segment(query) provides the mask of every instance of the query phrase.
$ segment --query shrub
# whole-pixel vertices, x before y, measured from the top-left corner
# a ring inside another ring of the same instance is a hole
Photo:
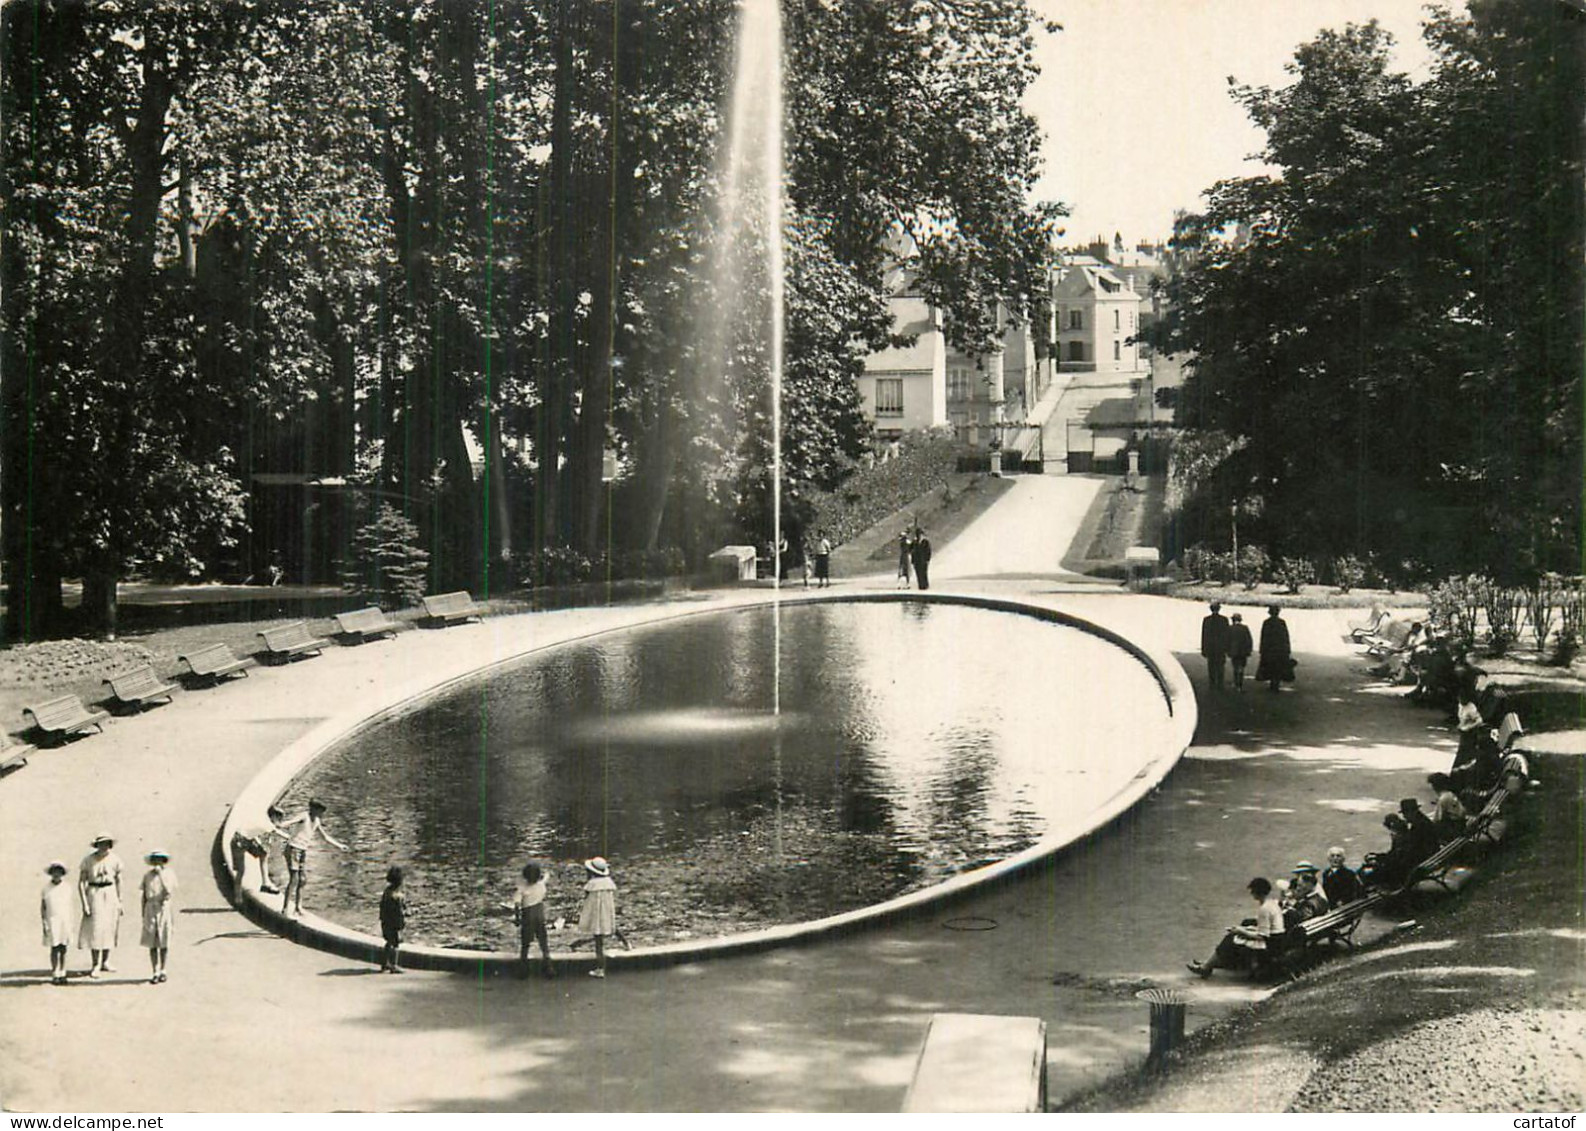
[[[353,535],[349,561],[342,571],[342,587],[383,608],[390,609],[416,604],[426,593],[429,553],[419,546],[419,531],[417,526],[383,502],[373,521],[358,529]]]
[[[1517,641],[1525,597],[1524,591],[1504,586],[1485,575],[1473,579],[1473,587],[1487,620],[1489,647],[1493,655],[1502,655]]]
[[[520,585],[531,588],[577,584],[588,580],[594,575],[595,565],[587,556],[570,547],[558,546],[537,550],[523,551],[513,557]]]
[[[1254,590],[1259,583],[1264,580],[1270,569],[1271,565],[1269,556],[1263,547],[1252,544],[1240,548],[1237,572],[1239,582],[1243,584],[1246,591]]]
[[[1351,554],[1333,559],[1332,565],[1334,582],[1340,593],[1346,594],[1362,583],[1366,576],[1367,570],[1365,564]]]
[[[1303,587],[1316,581],[1316,569],[1309,559],[1297,557],[1282,557],[1273,571],[1274,580],[1281,584],[1285,593],[1298,595]]]

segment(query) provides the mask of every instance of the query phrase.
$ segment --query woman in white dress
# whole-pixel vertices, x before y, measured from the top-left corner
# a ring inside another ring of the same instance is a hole
[[[142,921],[141,945],[148,949],[151,966],[151,985],[166,982],[165,968],[174,922],[174,905],[173,896],[177,888],[177,880],[173,869],[169,868],[169,854],[158,850],[149,853],[145,859],[151,868],[143,877],[140,885]]]
[[[109,961],[111,950],[117,945],[123,905],[121,889],[121,875],[125,865],[112,850],[114,840],[110,835],[102,833],[95,837],[93,843],[94,851],[84,858],[80,865],[78,889],[83,912],[78,941],[79,948],[90,950],[91,966],[87,976],[93,979],[101,972],[115,972]]]

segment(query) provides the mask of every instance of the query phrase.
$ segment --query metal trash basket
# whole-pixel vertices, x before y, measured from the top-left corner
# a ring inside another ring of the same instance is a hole
[[[1150,1048],[1147,1060],[1148,1066],[1159,1066],[1168,1053],[1184,1039],[1187,1004],[1193,999],[1188,995],[1173,989],[1153,988],[1137,992],[1135,996],[1140,1000],[1147,1002],[1150,1008]]]

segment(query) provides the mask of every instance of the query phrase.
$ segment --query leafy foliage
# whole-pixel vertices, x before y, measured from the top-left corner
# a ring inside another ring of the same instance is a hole
[[[1283,591],[1290,594],[1299,594],[1305,585],[1312,584],[1316,582],[1316,570],[1314,564],[1307,558],[1291,556],[1284,556],[1279,558],[1272,572],[1273,580],[1283,586]]]
[[[1580,544],[1582,291],[1581,133],[1585,16],[1569,7],[1475,0],[1463,16],[1434,9],[1426,34],[1437,55],[1431,77],[1418,85],[1389,67],[1389,36],[1374,23],[1323,33],[1297,50],[1286,88],[1236,86],[1234,95],[1268,137],[1263,156],[1277,172],[1213,185],[1204,213],[1183,219],[1174,238],[1187,266],[1169,286],[1170,315],[1147,331],[1155,348],[1195,355],[1180,403],[1181,420],[1195,430],[1223,433],[1247,444],[1214,484],[1224,500],[1255,495],[1267,502],[1263,538],[1311,554],[1377,551],[1391,558],[1426,557],[1443,570],[1490,562],[1507,578],[1575,562]]]

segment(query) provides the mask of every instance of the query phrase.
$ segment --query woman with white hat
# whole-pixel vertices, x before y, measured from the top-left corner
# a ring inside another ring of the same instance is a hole
[[[146,854],[146,862],[151,866],[140,883],[142,922],[141,945],[148,949],[151,966],[151,985],[166,982],[165,969],[174,921],[174,908],[173,895],[177,888],[176,874],[169,866],[169,854],[159,849]]]
[[[93,851],[81,861],[78,888],[83,914],[79,932],[78,946],[91,952],[91,967],[86,976],[94,978],[101,972],[115,972],[109,961],[111,951],[117,944],[123,905],[121,889],[121,876],[125,865],[112,850],[114,840],[109,834],[101,833],[93,839]]]

